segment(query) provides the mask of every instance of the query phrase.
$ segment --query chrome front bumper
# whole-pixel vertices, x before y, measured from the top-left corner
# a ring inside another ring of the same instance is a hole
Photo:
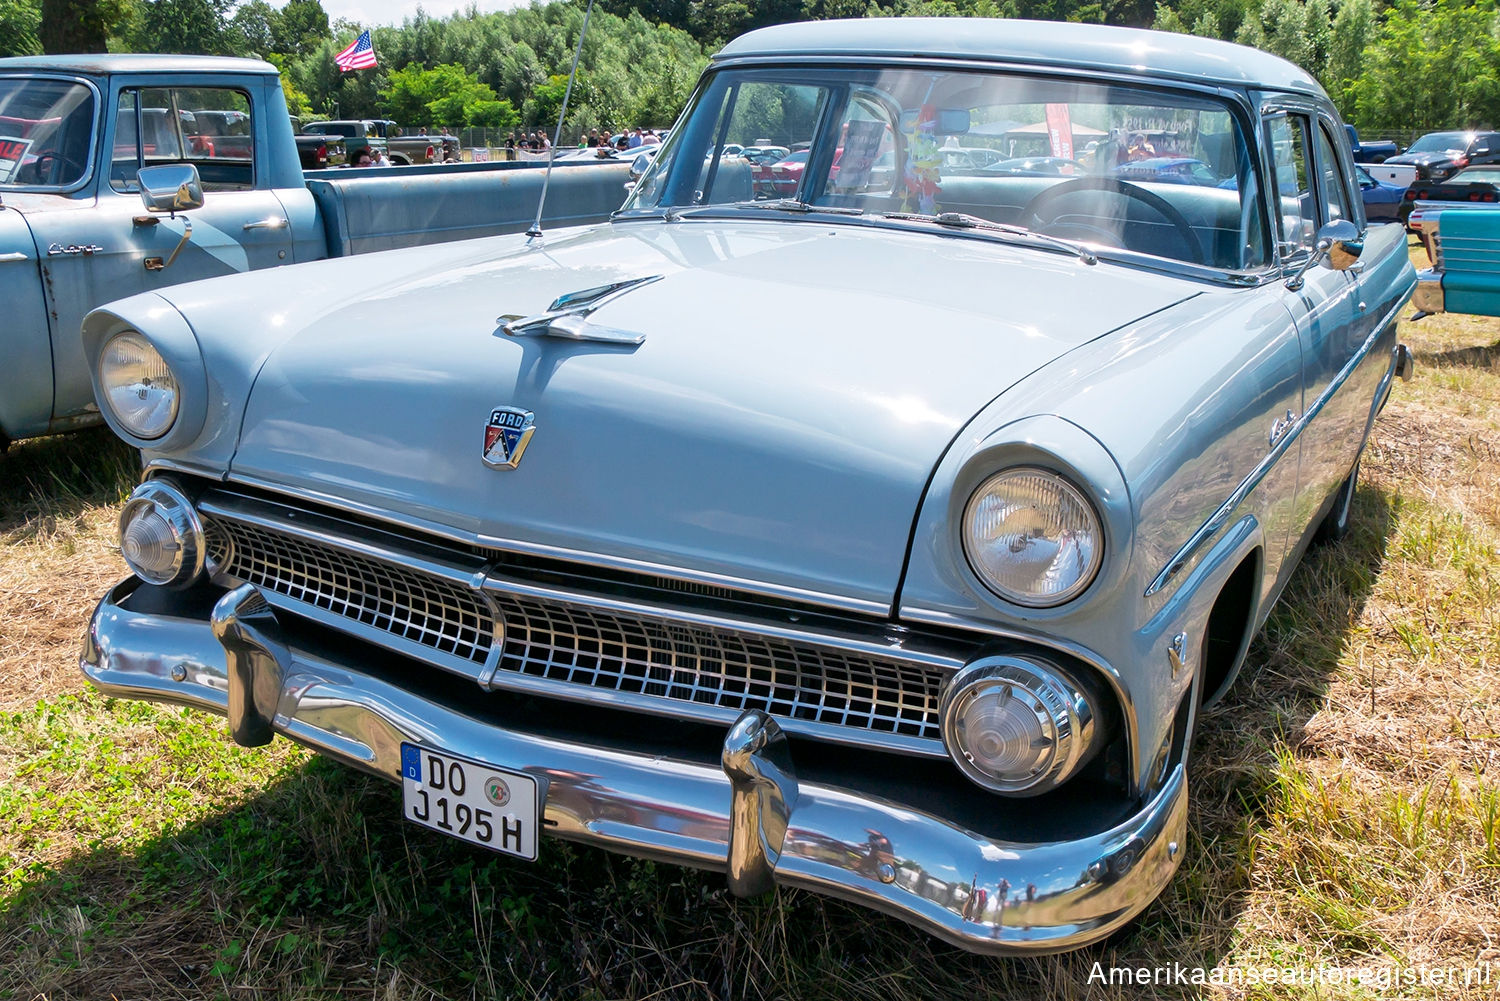
[[[1161,892],[1180,860],[1186,822],[1186,783],[1180,763],[1155,795],[1124,822],[1086,838],[1030,844],[990,840],[922,809],[834,786],[798,780],[786,738],[772,718],[750,710],[729,730],[718,766],[649,753],[607,749],[483,721],[461,704],[415,694],[376,676],[287,645],[271,609],[250,584],[224,595],[205,619],[131,608],[141,582],[132,576],[112,589],[99,603],[89,626],[79,664],[90,681],[109,695],[186,705],[227,716],[234,739],[253,747],[280,733],[318,752],[399,782],[401,742],[409,741],[533,774],[545,781],[544,823],[549,834],[625,853],[726,872],[734,892],[751,895],[779,884],[802,887],[886,912],[969,950],[1003,954],[1044,953],[1073,948],[1104,937],[1134,916]]]

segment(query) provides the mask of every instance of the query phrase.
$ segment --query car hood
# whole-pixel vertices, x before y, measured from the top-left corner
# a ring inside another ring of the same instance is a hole
[[[1409,152],[1390,157],[1385,162],[1389,164],[1399,164],[1425,166],[1454,162],[1457,156],[1461,155],[1462,151],[1429,151],[1415,153]]]
[[[276,334],[246,406],[230,478],[296,492],[508,548],[683,570],[806,597],[889,606],[898,584],[912,523],[932,469],[967,421],[1008,386],[1078,345],[1196,293],[1202,286],[1182,279],[989,241],[804,222],[693,222],[627,222],[550,237],[543,248],[507,238],[325,262],[282,273],[279,284],[257,275],[200,285],[199,305],[176,300],[202,339],[206,321],[253,339],[269,326]],[[623,280],[660,276],[599,308],[589,319],[600,328],[646,335],[640,345],[505,335],[496,317],[540,313],[556,296]],[[535,430],[516,469],[492,469],[480,460],[489,416],[503,406],[534,412]],[[266,309],[266,301],[301,301],[305,305]]]

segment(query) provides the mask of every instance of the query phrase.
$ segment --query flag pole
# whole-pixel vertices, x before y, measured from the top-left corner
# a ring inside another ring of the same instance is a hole
[[[525,232],[530,240],[540,239],[542,235],[541,222],[553,164],[581,54],[581,50],[594,0],[588,0],[557,124],[550,150],[537,210],[533,226]]]

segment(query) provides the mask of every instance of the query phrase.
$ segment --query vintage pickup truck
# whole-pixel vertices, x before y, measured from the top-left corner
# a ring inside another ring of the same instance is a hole
[[[0,296],[8,320],[0,332],[0,444],[99,421],[78,333],[83,314],[108,300],[202,278],[348,254],[523,230],[533,220],[544,172],[526,164],[455,165],[303,175],[275,67],[255,60],[182,56],[103,55],[0,59]],[[549,218],[559,225],[603,221],[623,201],[628,166],[558,170],[548,200]],[[164,164],[191,164],[207,196],[202,207],[172,216],[143,210],[137,171]]]
[[[792,885],[867,904],[974,951],[1024,954],[1072,948],[1107,936],[1149,905],[1196,842],[1188,835],[1187,778],[1199,707],[1225,691],[1308,544],[1349,531],[1361,453],[1379,409],[1410,364],[1395,327],[1415,280],[1401,226],[1366,224],[1343,123],[1316,80],[1275,56],[1208,39],[1082,24],[886,18],[785,25],[747,34],[715,54],[678,125],[610,223],[533,238],[506,236],[215,280],[111,303],[85,320],[84,342],[110,427],[145,453],[145,478],[121,511],[121,553],[133,573],[102,597],[85,637],[81,667],[103,691],[223,713],[235,740],[256,746],[279,734],[398,784],[392,814],[518,859],[535,859],[555,837],[726,872],[735,894]],[[1072,173],[948,171],[943,148],[992,148],[999,133],[1042,118]],[[1146,131],[1163,136],[1155,151],[1203,163],[1204,181],[1129,176],[1126,144],[1099,139]],[[739,150],[759,142],[808,151],[794,183],[767,191]],[[410,332],[441,300],[448,323],[414,342]]]

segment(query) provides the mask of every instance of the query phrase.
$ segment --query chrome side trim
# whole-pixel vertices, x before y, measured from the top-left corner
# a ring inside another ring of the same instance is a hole
[[[0,263],[5,263],[26,261],[30,259],[27,254],[20,252],[11,252],[0,254]]]
[[[1391,324],[1407,300],[1407,295],[1400,295],[1396,303],[1372,329],[1371,333],[1317,398],[1280,438],[1276,439],[1269,452],[1234,490],[1209,519],[1202,524],[1159,572],[1144,592],[1144,597],[1151,597],[1161,591],[1196,556],[1198,551],[1227,525],[1231,516],[1266,476],[1291,445],[1345,383]]]
[[[393,782],[399,781],[402,740],[504,765],[548,780],[543,810],[547,834],[633,855],[739,874],[742,890],[768,882],[827,894],[887,913],[965,949],[998,955],[1051,953],[1100,940],[1129,921],[1159,895],[1180,862],[1186,831],[1186,780],[1182,765],[1173,767],[1161,789],[1112,826],[1064,840],[1023,842],[987,837],[923,807],[799,777],[784,743],[752,716],[741,719],[718,762],[663,755],[647,737],[627,748],[601,748],[584,739],[549,735],[484,719],[467,705],[416,694],[354,665],[330,662],[297,649],[271,647],[279,688],[270,729],[325,755]],[[262,691],[259,660],[250,679],[230,680],[226,650],[201,617],[135,611],[129,600],[141,583],[130,577],[104,596],[91,618],[79,663],[86,678],[108,695],[186,705],[226,716],[234,687]],[[996,810],[1024,810],[1024,804],[1001,802]]]
[[[305,503],[310,503],[381,522],[405,530],[418,532],[457,543],[521,555],[562,560],[586,568],[590,566],[739,591],[743,593],[869,616],[888,616],[891,610],[888,602],[880,602],[683,567],[523,541],[456,531],[450,527],[421,519],[396,517],[386,510],[318,491],[291,492],[281,483],[252,476],[220,474],[221,479]]]

